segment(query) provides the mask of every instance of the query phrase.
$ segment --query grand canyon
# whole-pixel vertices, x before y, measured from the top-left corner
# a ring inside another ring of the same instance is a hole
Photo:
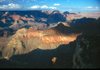
[[[57,10],[53,11],[43,10],[29,10],[27,11],[0,11],[0,68],[69,68],[73,69],[86,68],[100,68],[100,55],[99,57],[100,49],[100,12],[70,12],[66,11],[63,13]]]

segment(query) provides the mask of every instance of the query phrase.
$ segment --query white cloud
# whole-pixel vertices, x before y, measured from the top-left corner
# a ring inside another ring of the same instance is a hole
[[[91,6],[87,7],[85,8],[94,8]]]
[[[21,5],[17,4],[10,3],[7,5],[2,5],[1,4],[0,9],[16,9],[21,8]]]
[[[59,6],[61,4],[57,3],[59,4],[55,3],[54,6]]]
[[[56,9],[56,7],[49,7],[52,9]]]
[[[35,9],[36,9],[40,7],[41,6],[36,5],[34,6],[32,6],[28,8]]]
[[[50,8],[48,6],[44,5],[42,6],[40,7],[42,8]]]
[[[85,7],[85,10],[91,10],[92,11],[99,10],[99,7],[95,7],[89,6],[90,7]]]
[[[56,7],[50,7],[52,6],[49,7],[45,5],[41,6],[36,5],[34,6],[29,7],[29,9],[39,9],[37,8],[46,9],[56,9]]]
[[[69,9],[69,11],[72,11],[72,9]]]
[[[97,9],[99,9],[99,7],[94,7]]]

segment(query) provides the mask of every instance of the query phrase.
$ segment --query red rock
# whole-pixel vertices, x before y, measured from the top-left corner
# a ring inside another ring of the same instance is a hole
[[[28,17],[26,14],[25,17]]]
[[[52,60],[53,62],[54,63],[55,63],[57,58],[55,57],[54,56]]]
[[[11,15],[8,17],[12,17],[12,19],[14,19],[16,21],[19,19],[20,15]]]
[[[8,12],[4,12],[6,13],[1,16],[7,16]]]
[[[33,20],[34,22],[34,19],[32,18],[21,17],[22,20]]]
[[[33,14],[32,16],[31,14],[30,17],[34,18]]]
[[[57,25],[61,23],[65,26],[71,27],[70,26],[67,22],[58,22],[58,24]]]
[[[26,38],[33,37],[39,37],[44,36],[42,34],[38,33],[27,33],[29,34],[24,34],[24,37],[28,37]]]
[[[56,37],[50,36],[52,37],[43,37],[42,40],[43,43],[55,43],[60,42],[64,42],[68,43],[75,40],[76,38],[77,37],[70,38],[72,37],[60,36],[54,36]]]
[[[46,11],[42,10],[41,12],[45,13],[49,15],[53,12],[49,11]]]
[[[18,20],[20,22],[24,22],[22,20]]]
[[[2,16],[7,16],[7,14],[3,14]]]
[[[5,20],[5,19],[4,17],[1,21],[4,23],[6,23]]]

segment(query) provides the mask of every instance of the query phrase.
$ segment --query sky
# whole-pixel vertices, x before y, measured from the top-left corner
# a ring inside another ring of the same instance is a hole
[[[51,11],[58,10],[61,12],[69,11],[70,12],[100,12],[100,0],[0,0],[0,11],[7,10],[47,10]]]

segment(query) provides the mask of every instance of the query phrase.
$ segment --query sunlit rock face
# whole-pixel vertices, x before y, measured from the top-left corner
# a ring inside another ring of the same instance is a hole
[[[20,15],[11,15],[8,17],[12,17],[13,20],[17,21],[19,19]]]
[[[54,30],[51,28],[52,29],[43,30],[39,30],[37,31],[32,29],[28,29],[22,28],[24,29],[20,29],[10,38],[12,39],[8,42],[7,46],[3,51],[4,54],[2,55],[5,56],[10,57],[11,55],[18,54],[23,54],[28,53],[28,52],[33,50],[37,48],[44,50],[52,49],[56,49],[59,45],[64,44],[69,44],[69,42],[71,42],[75,40],[76,40],[77,36],[81,35],[81,33],[79,34],[75,34],[65,35],[59,31]]]
[[[84,17],[84,16],[77,14],[78,15],[74,14],[67,14],[66,20],[71,21],[69,20],[80,19]]]
[[[70,25],[66,22],[58,22],[58,24],[57,25],[61,23],[65,26],[70,27]]]
[[[1,21],[4,23],[6,23],[5,20],[5,19],[4,17]]]
[[[49,11],[46,11],[42,10],[41,12],[45,13],[49,15],[53,12]]]
[[[42,40],[43,43],[55,43],[60,42],[64,42],[68,43],[75,40],[77,38],[73,38],[64,36],[58,36],[52,37],[53,36],[49,37],[43,37]]]
[[[21,23],[23,23],[23,21],[21,20],[17,20]]]
[[[26,64],[34,63],[34,65],[32,66],[36,67],[34,66],[40,67],[44,67],[44,69],[46,65],[46,67],[50,67],[50,65],[54,65],[59,64],[60,66],[60,64],[68,62],[69,61],[67,61],[63,59],[67,59],[70,58],[66,56],[62,57],[60,56],[64,55],[65,50],[68,52],[70,52],[66,49],[63,48],[63,47],[66,47],[61,44],[68,44],[73,41],[76,40],[77,36],[82,35],[80,34],[73,34],[75,33],[68,35],[64,35],[62,32],[58,31],[55,30],[51,28],[51,29],[44,30],[40,30],[26,29],[25,28],[17,30],[15,34],[9,37],[9,40],[4,47],[0,48],[1,49],[3,48],[2,52],[2,56],[3,58],[8,60],[12,62],[15,62],[17,64],[22,63],[23,65]],[[60,44],[62,48],[61,49],[59,48]],[[70,55],[72,55],[73,49],[71,53]],[[68,46],[67,48],[69,48]],[[62,49],[64,49],[63,51]],[[19,57],[16,57],[17,56]],[[25,57],[22,57],[23,56]]]
[[[26,18],[27,16],[28,15],[23,16],[23,17],[19,15],[9,15],[9,17],[10,17],[15,21],[28,20],[33,20],[34,21],[34,19],[33,19],[35,17],[33,16],[31,14],[31,17],[33,17],[33,18]]]
[[[83,16],[84,16],[88,18],[93,18],[98,19],[100,16],[100,12],[82,12],[80,13],[75,13]]]
[[[24,17],[19,17],[23,20],[33,20],[34,22],[34,19],[32,18],[26,18],[26,16]]]
[[[6,13],[1,16],[8,16],[6,15],[10,12],[4,12]]]

